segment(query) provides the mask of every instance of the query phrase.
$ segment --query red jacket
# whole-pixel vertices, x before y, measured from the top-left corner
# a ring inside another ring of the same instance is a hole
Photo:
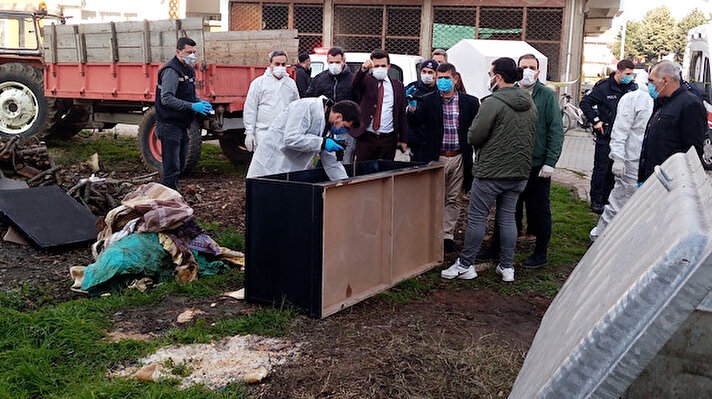
[[[355,137],[359,137],[367,129],[371,122],[377,106],[378,92],[378,81],[368,73],[362,71],[360,67],[353,80],[353,88],[357,93],[357,97],[361,98],[360,104],[361,116],[361,124],[359,128],[350,130],[350,134]],[[398,138],[397,142],[407,142],[407,130],[408,132],[406,113],[406,99],[404,86],[399,80],[389,77],[393,88],[394,98],[393,120],[394,130]]]

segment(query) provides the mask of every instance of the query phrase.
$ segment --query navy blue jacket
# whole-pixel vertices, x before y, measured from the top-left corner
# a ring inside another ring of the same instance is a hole
[[[172,124],[187,129],[192,123],[194,119],[194,112],[190,109],[177,109],[165,105],[161,99],[162,91],[163,72],[168,68],[174,70],[178,75],[178,85],[174,96],[178,99],[191,103],[196,101],[195,82],[195,73],[194,69],[182,63],[177,57],[173,57],[170,61],[164,64],[159,71],[156,89],[156,98],[155,102],[157,122]]]
[[[607,78],[598,81],[590,92],[580,102],[580,107],[583,112],[590,123],[594,125],[600,121],[604,122],[606,136],[610,138],[610,133],[615,119],[618,103],[621,97],[625,94],[632,91],[637,90],[638,86],[633,82],[626,84],[618,84],[614,78],[615,72]]]

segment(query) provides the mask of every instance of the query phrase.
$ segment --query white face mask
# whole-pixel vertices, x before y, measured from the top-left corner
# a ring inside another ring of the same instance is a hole
[[[433,83],[434,81],[434,76],[430,74],[421,74],[421,80],[424,84],[429,85]]]
[[[328,66],[329,73],[333,75],[337,75],[341,73],[342,71],[342,64],[340,63],[329,63]]]
[[[287,72],[286,71],[286,67],[282,66],[276,66],[272,67],[272,75],[279,79],[285,76],[286,76]]]
[[[372,73],[373,77],[378,80],[383,80],[387,78],[388,74],[388,68],[384,67],[376,67],[378,68],[373,68]]]
[[[489,82],[488,90],[492,93],[494,93],[497,89],[497,84],[496,75],[491,77],[490,78],[488,74]]]
[[[523,77],[521,81],[520,82],[521,85],[525,87],[530,87],[534,85],[536,81],[536,76],[537,72],[531,69],[527,69],[529,68],[523,70]]]
[[[190,55],[183,57],[183,60],[187,65],[192,66],[196,64],[197,62],[197,58],[195,54],[190,54]]]

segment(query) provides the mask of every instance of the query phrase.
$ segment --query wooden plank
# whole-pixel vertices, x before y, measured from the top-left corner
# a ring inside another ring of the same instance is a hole
[[[57,45],[57,34],[56,27],[57,27],[55,23],[52,23],[50,27],[51,36],[50,39],[50,55],[49,59],[50,59],[52,63],[54,63],[58,62]]]
[[[272,30],[250,31],[240,31],[218,32],[205,32],[205,38],[206,42],[213,41],[253,40],[286,39],[292,39],[297,38],[299,32],[295,29],[288,29],[286,30]]]
[[[112,62],[118,62],[119,58],[118,49],[118,41],[117,34],[114,22],[110,22],[110,42],[111,58]]]
[[[143,30],[142,34],[143,38],[142,45],[143,43],[142,50],[143,58],[143,62],[147,64],[151,62],[151,52],[150,29],[149,20],[143,20]]]

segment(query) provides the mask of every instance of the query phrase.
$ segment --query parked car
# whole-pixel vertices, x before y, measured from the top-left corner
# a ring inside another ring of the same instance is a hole
[[[389,72],[389,76],[399,80],[405,85],[417,80],[420,69],[420,64],[423,60],[421,56],[394,54],[389,54],[391,65]],[[310,54],[311,64],[311,72],[312,78],[327,68],[327,49],[317,48],[314,54]],[[347,66],[355,73],[365,61],[370,58],[370,53],[359,53],[361,52],[350,53],[346,52],[345,55]]]

